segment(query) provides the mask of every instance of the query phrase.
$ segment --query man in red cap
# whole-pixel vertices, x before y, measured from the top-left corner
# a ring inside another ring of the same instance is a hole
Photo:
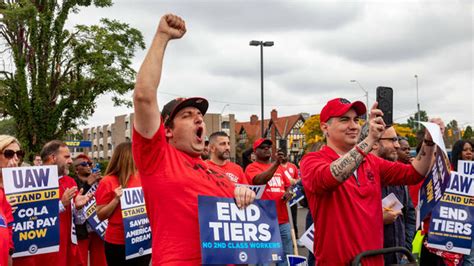
[[[289,187],[291,186],[290,181],[284,174],[284,170],[280,166],[284,160],[284,155],[282,151],[278,151],[276,158],[273,163],[270,162],[272,141],[268,139],[260,138],[254,142],[253,149],[256,156],[256,161],[247,166],[245,172],[251,184],[256,185],[267,185],[261,199],[273,200],[275,201],[280,233],[282,241],[284,254],[284,260],[276,265],[288,265],[286,259],[286,255],[293,254],[293,249],[291,237],[291,228],[289,222],[288,211],[286,206],[286,202],[290,197]]]
[[[246,187],[237,187],[222,174],[218,174],[208,169],[207,164],[199,157],[204,149],[205,127],[203,117],[208,107],[208,102],[202,98],[175,99],[166,104],[160,114],[157,102],[157,88],[160,82],[165,48],[170,40],[182,38],[186,31],[185,22],[178,16],[169,14],[162,17],[150,48],[137,75],[133,99],[135,111],[133,139],[133,155],[141,180],[152,233],[152,265],[201,265],[201,254],[198,218],[198,195],[204,195],[222,197],[235,197],[237,206],[243,209],[255,199],[255,193]]]
[[[320,115],[321,128],[328,144],[318,152],[309,153],[300,162],[302,179],[315,227],[314,252],[318,265],[348,265],[357,254],[365,251],[383,248],[383,230],[381,196],[381,185],[392,185],[415,184],[422,180],[424,176],[428,171],[434,155],[435,147],[430,134],[426,131],[423,146],[416,160],[410,165],[387,161],[369,153],[373,146],[380,138],[384,132],[386,127],[382,118],[383,114],[381,110],[377,109],[377,103],[372,107],[369,117],[369,135],[357,145],[361,128],[359,124],[359,116],[365,114],[366,109],[363,103],[359,101],[352,103],[345,99],[338,98],[330,101],[323,108]],[[364,265],[383,265],[383,256],[367,258],[363,260]],[[440,119],[436,122],[441,124]]]

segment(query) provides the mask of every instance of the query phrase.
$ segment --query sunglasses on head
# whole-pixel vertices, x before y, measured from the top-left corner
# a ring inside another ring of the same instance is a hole
[[[12,159],[14,156],[16,154],[18,158],[23,158],[25,154],[26,153],[22,150],[14,151],[15,150],[6,149],[8,150],[4,150],[3,153],[4,157],[8,159]]]
[[[85,167],[87,166],[91,167],[92,166],[92,162],[84,162],[86,161],[79,163],[78,165]]]

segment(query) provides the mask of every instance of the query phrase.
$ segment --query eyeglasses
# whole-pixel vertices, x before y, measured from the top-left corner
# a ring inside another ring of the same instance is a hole
[[[3,153],[4,157],[8,159],[12,159],[14,156],[16,154],[18,158],[23,158],[25,154],[26,153],[22,150],[14,151],[15,150],[6,149],[8,150],[4,150]]]
[[[399,140],[398,137],[393,137],[391,138],[381,138],[378,140],[388,140],[393,142],[394,143],[398,141]]]
[[[84,162],[86,161],[79,163],[78,165],[85,167],[87,166],[91,167],[93,163],[91,162]]]

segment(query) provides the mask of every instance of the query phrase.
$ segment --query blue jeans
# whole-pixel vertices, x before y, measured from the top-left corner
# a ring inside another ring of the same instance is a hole
[[[282,261],[275,264],[278,266],[288,266],[286,255],[290,255],[293,254],[293,245],[291,237],[291,227],[289,223],[284,223],[286,224],[280,224],[279,226],[280,234],[282,242],[283,254]],[[257,266],[268,266],[271,264],[257,264]]]

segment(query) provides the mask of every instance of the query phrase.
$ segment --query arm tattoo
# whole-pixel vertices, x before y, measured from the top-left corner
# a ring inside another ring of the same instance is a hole
[[[354,147],[346,154],[337,160],[330,164],[330,168],[331,172],[336,179],[341,182],[347,180],[360,165],[364,158]],[[359,144],[359,148],[365,152],[368,152],[368,145],[365,141]]]

